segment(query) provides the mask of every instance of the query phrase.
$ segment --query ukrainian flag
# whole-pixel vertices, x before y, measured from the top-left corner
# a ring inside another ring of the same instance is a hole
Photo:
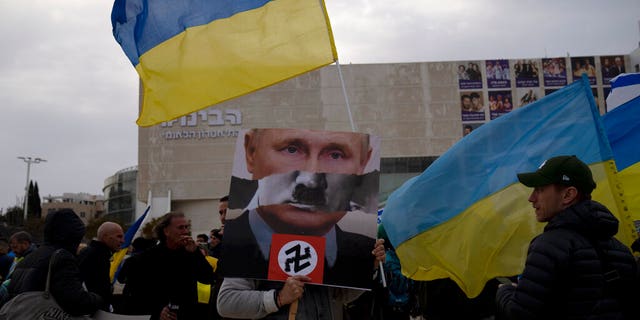
[[[544,225],[536,222],[533,209],[527,199],[532,190],[519,183],[516,174],[535,170],[545,159],[560,155],[576,155],[591,167],[597,186],[592,197],[607,206],[620,220],[618,238],[629,246],[635,237],[635,231],[629,217],[619,211],[620,199],[612,190],[615,168],[613,158],[587,78],[582,79],[536,102],[483,125],[459,141],[420,175],[408,181],[390,196],[382,216],[382,223],[401,261],[403,274],[415,280],[431,280],[451,277],[469,297],[476,297],[482,290],[486,282],[494,277],[518,275],[523,270],[528,245],[532,238],[541,232]]]
[[[115,0],[112,12],[113,34],[136,69],[143,84],[143,100],[141,113],[137,123],[141,126],[154,125],[257,90],[329,64],[338,59],[325,6],[323,0],[207,0],[156,1],[142,0]]]
[[[617,107],[603,116],[603,121],[612,149],[618,172],[618,179],[621,184],[628,208],[633,220],[640,221],[640,149],[639,145],[640,139],[640,88],[638,88],[635,98]]]
[[[128,228],[124,236],[124,241],[122,245],[120,250],[114,253],[111,260],[110,271],[110,277],[111,283],[115,283],[115,281],[124,261],[124,259],[133,240],[149,212],[152,206],[148,205],[143,215],[136,220],[133,225]]]

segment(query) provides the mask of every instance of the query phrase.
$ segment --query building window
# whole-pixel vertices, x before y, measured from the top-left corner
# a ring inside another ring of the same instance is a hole
[[[80,216],[81,218],[85,218],[86,215],[85,212],[80,212]]]

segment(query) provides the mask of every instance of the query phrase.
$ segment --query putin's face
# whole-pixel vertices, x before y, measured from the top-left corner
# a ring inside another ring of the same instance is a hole
[[[253,179],[259,180],[258,197],[258,213],[277,233],[288,233],[318,235],[324,235],[346,214],[354,189],[358,183],[371,154],[367,135],[355,133],[331,132],[320,132],[307,130],[285,129],[260,129],[249,132],[245,137],[245,144],[247,167]]]

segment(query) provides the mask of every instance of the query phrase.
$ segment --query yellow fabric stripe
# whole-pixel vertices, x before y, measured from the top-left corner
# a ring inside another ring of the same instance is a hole
[[[618,234],[616,236],[621,242],[630,247],[633,242],[638,236],[633,223],[633,220],[626,204],[629,197],[625,194],[627,191],[627,186],[620,183],[620,179],[617,174],[614,160],[605,161],[601,166],[595,166],[591,165],[590,167],[594,175],[594,179],[597,183],[597,187],[592,194],[593,199],[603,204],[618,218],[619,222]]]
[[[529,243],[538,234],[542,232],[544,224],[536,222],[533,208],[527,200],[532,190],[518,182],[478,202],[451,220],[419,235],[399,245],[396,251],[401,258],[403,274],[417,280],[431,280],[451,277],[470,298],[479,295],[487,281],[498,276],[512,276],[522,273]],[[590,165],[598,186],[593,194],[593,198],[608,207],[620,220],[620,227],[617,237],[629,246],[634,239],[626,217],[621,219],[615,197],[611,191],[607,173],[611,170],[609,161]]]
[[[197,289],[198,303],[208,304],[210,300],[211,290],[211,285],[198,282],[197,283]]]
[[[636,221],[640,220],[640,162],[626,168],[618,173],[618,179],[621,183],[624,191],[624,195],[626,200],[627,207],[633,220]]]
[[[115,274],[127,253],[128,249],[129,248],[124,248],[113,254],[112,256],[110,268],[110,279],[113,284],[114,280]]]
[[[181,116],[223,101],[243,95],[334,62],[337,55],[326,17],[323,2],[316,0],[275,0],[260,8],[240,13],[226,19],[217,20],[207,25],[189,28],[184,32],[161,44],[142,55],[136,68],[143,82],[144,97],[141,115],[137,122],[140,126],[149,126]]]

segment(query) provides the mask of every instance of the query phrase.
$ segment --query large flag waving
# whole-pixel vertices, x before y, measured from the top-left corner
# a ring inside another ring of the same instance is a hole
[[[534,171],[545,159],[560,155],[576,155],[591,167],[597,186],[592,197],[607,206],[620,220],[618,238],[629,246],[635,237],[635,232],[627,212],[620,212],[618,194],[610,188],[616,185],[611,150],[606,138],[587,78],[576,82],[534,103],[492,121],[475,130],[452,147],[420,175],[408,181],[390,196],[382,216],[382,223],[399,256],[404,274],[416,280],[430,280],[451,277],[470,298],[480,294],[487,280],[501,276],[512,276],[521,273],[526,257],[527,248],[531,239],[542,230],[543,224],[537,223],[531,206],[527,199],[532,190],[518,183],[516,173]]]
[[[640,73],[635,74],[624,74],[616,77],[615,82],[619,85],[623,83],[627,85],[621,86],[612,86],[612,91],[610,96],[618,97],[611,102],[620,100],[625,102],[621,105],[609,106],[616,108],[603,116],[603,121],[613,152],[618,172],[618,178],[623,187],[626,201],[633,220],[640,220],[640,149],[639,145],[640,139]],[[606,98],[609,104],[610,99]],[[622,89],[620,93],[618,89]]]
[[[141,113],[137,123],[142,126],[148,126],[179,117],[220,102],[240,96],[337,61],[337,54],[323,0],[198,0],[164,1],[132,0],[115,0],[112,13],[113,34],[136,69],[142,81],[144,93]]]

